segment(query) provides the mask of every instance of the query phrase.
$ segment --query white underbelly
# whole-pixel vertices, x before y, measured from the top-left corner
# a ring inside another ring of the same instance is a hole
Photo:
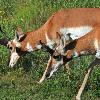
[[[67,34],[70,34],[70,36],[72,39],[73,40],[77,39],[85,35],[90,32],[93,28],[90,26],[82,26],[78,27],[74,27],[66,28],[65,27],[60,29],[61,34],[65,35],[65,38]]]

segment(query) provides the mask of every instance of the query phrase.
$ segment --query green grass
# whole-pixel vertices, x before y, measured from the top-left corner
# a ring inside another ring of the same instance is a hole
[[[52,78],[48,79],[47,79],[41,84],[37,84],[37,82],[43,73],[44,70],[47,62],[49,58],[48,59],[48,54],[44,54],[46,53],[41,51],[35,52],[34,52],[23,57],[13,69],[9,68],[8,69],[7,63],[9,52],[6,47],[0,46],[0,100],[73,100],[83,80],[86,68],[93,59],[93,57],[81,57],[81,59],[75,59],[69,63],[71,68],[70,71],[70,76],[67,72],[67,68],[62,67],[56,72]],[[45,23],[48,18],[56,11],[62,8],[79,8],[83,7],[87,8],[94,7],[92,8],[100,7],[100,1],[98,0],[0,0],[0,24],[5,32],[7,33],[8,38],[12,39],[13,38],[16,27],[18,26],[22,27],[23,31],[25,32],[34,30],[38,28]],[[100,69],[99,67],[95,67],[90,78],[89,79],[86,87],[83,94],[82,95],[82,100],[100,100]],[[0,33],[0,37],[4,37],[1,35]]]

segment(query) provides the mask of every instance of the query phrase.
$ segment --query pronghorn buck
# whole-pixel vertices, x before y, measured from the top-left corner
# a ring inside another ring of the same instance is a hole
[[[60,21],[59,19],[57,23],[59,25],[56,26],[60,25],[58,23],[59,22],[63,23],[64,26],[61,25],[58,30],[59,31],[54,32],[57,34],[58,34],[58,39],[53,40],[55,39],[49,38],[48,42],[49,41],[52,40],[52,43],[55,42],[54,43],[56,44],[54,48],[53,46],[53,50],[54,50],[60,54],[63,54],[63,49],[65,45],[69,43],[69,42],[79,38],[87,34],[93,30],[94,30],[94,27],[98,25],[100,22],[99,23],[100,19],[99,17],[100,11],[100,9],[90,8],[79,8],[77,9],[73,8],[75,9],[70,9],[58,11],[56,14],[55,13],[55,17],[57,13],[57,16],[58,14],[57,19],[58,17],[59,16],[61,16],[61,13],[58,12],[64,12],[61,19],[60,17]],[[52,58],[51,56],[48,62],[46,70],[45,70],[43,75],[39,82],[39,83],[43,82],[44,78],[45,79],[47,72],[49,69],[52,62]],[[57,67],[53,67],[53,69],[51,73],[49,74],[50,76],[48,77],[51,77],[53,73],[57,70],[56,68],[62,64],[62,61],[58,61],[58,63],[53,65]],[[49,46],[47,43],[47,46],[51,47],[50,44],[51,42],[49,42]],[[53,41],[58,41],[56,42]],[[49,33],[48,31],[47,33]],[[54,60],[53,62],[55,62]]]
[[[19,59],[21,55],[20,53],[27,52],[35,51],[36,50],[41,49],[42,45],[41,47],[40,40],[43,44],[44,42],[47,46],[56,51],[59,53],[63,53],[63,47],[68,43],[73,40],[74,40],[83,36],[94,29],[94,25],[95,26],[100,23],[100,9],[98,8],[75,8],[71,9],[63,9],[57,12],[50,17],[47,22],[38,29],[37,30],[32,32],[28,32],[28,33],[24,35],[21,29],[19,27],[16,32],[15,38],[7,43],[9,50],[10,48],[11,54],[10,59],[9,66],[13,67],[16,63],[18,59]],[[41,77],[40,84],[45,78],[45,76],[46,70],[42,78]],[[51,61],[51,56],[48,62],[47,67]],[[57,66],[60,64],[56,65]]]
[[[82,92],[83,91],[89,76],[94,67],[95,66],[100,64],[100,25],[98,26],[96,26],[93,31],[90,32],[86,35],[76,40],[75,40],[71,43],[70,43],[64,48],[64,52],[66,52],[67,59],[71,59],[73,57],[78,57],[84,55],[92,54],[92,55],[94,54],[96,58],[94,60],[89,66],[87,70],[87,72],[84,79],[82,84],[80,88],[76,97],[77,100],[81,100],[80,99]],[[71,49],[69,48],[70,46],[71,48]]]
[[[99,25],[95,27],[94,28],[91,32],[90,32],[84,36],[78,39],[73,40],[73,41],[66,45],[63,49],[63,55],[60,54],[56,55],[58,54],[54,52],[52,57],[51,59],[51,63],[49,65],[49,69],[48,67],[47,74],[49,74],[53,72],[51,71],[55,69],[55,71],[57,70],[58,66],[54,66],[58,64],[60,65],[64,64],[70,61],[75,57],[79,57],[83,55],[95,55],[95,57],[94,61],[92,61],[87,70],[87,72],[85,76],[84,80],[80,88],[76,97],[77,100],[80,100],[81,98],[82,91],[83,91],[89,76],[94,67],[95,66],[100,64],[100,25]],[[59,63],[56,58],[60,57],[58,56],[63,56],[59,59]],[[49,53],[51,53],[50,51]]]

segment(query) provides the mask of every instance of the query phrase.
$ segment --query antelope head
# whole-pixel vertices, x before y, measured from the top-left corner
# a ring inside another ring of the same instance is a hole
[[[71,60],[73,59],[71,58],[67,58],[67,56],[63,55],[62,55],[54,50],[50,48],[46,45],[43,43],[42,44],[40,40],[40,44],[42,45],[43,49],[47,51],[50,55],[50,57],[49,61],[47,65],[49,65],[47,67],[47,69],[48,67],[47,72],[45,76],[47,76],[49,78],[52,76],[54,72],[56,72],[58,68],[62,65],[64,65]],[[40,81],[41,83],[43,81],[42,77]],[[67,47],[66,46],[66,48],[67,48]],[[64,47],[64,49],[65,49],[65,48]],[[41,81],[41,80],[42,80],[42,81]]]
[[[15,33],[15,36],[13,40],[8,41],[8,42],[7,46],[10,51],[9,65],[9,67],[12,67],[16,64],[20,57],[24,52],[21,51],[21,45],[20,41],[24,41],[22,40],[26,37],[25,36],[23,33],[21,28],[18,28]]]

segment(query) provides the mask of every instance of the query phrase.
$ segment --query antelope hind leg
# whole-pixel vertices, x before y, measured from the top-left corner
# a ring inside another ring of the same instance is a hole
[[[76,97],[76,100],[81,100],[81,95],[84,89],[87,82],[88,78],[92,71],[95,65],[96,65],[100,64],[100,59],[98,59],[96,58],[89,66],[87,72],[85,76],[82,84],[80,88]]]

